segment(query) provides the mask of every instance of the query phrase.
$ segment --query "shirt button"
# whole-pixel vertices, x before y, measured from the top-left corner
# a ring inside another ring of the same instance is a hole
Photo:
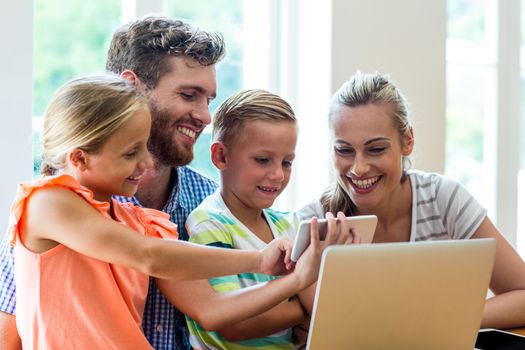
[[[163,328],[162,324],[158,324],[156,327],[156,331],[160,333],[163,332]]]

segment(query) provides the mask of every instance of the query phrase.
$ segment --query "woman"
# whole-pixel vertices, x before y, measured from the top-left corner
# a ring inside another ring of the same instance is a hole
[[[414,170],[407,170],[408,157],[414,148],[414,135],[409,120],[406,100],[393,82],[386,76],[378,74],[363,74],[359,72],[336,92],[332,101],[329,120],[333,146],[333,154],[336,182],[324,192],[319,200],[312,203],[301,210],[300,216],[304,218],[314,216],[323,217],[325,212],[343,211],[346,215],[358,215],[375,214],[379,219],[373,242],[399,242],[448,239],[493,238],[497,241],[496,259],[490,285],[494,296],[487,300],[482,321],[481,328],[509,328],[525,325],[525,264],[487,216],[487,211],[458,183],[441,175]]]

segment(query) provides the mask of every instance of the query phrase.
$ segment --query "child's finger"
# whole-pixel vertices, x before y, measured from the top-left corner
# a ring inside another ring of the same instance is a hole
[[[351,229],[351,242],[354,244],[360,244],[361,242],[361,236],[357,230]]]
[[[337,212],[337,217],[339,225],[339,234],[335,243],[336,244],[345,244],[351,237],[350,230],[350,226],[349,222],[347,222],[345,214],[342,212]]]
[[[327,221],[327,232],[326,236],[324,240],[326,245],[332,244],[337,241],[338,235],[338,227],[337,222],[334,216],[331,212],[326,212],[325,217]]]
[[[310,231],[310,245],[318,245],[320,242],[318,224],[318,218],[314,216],[311,220]]]
[[[285,263],[287,266],[291,261],[291,253],[293,245],[293,241],[290,238],[286,237],[283,243],[285,250],[284,264]]]

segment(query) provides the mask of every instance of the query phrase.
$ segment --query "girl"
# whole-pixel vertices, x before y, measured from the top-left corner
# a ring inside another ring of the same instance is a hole
[[[12,207],[8,233],[14,245],[17,293],[17,324],[24,348],[151,349],[141,330],[141,319],[150,275],[163,279],[199,279],[248,271],[278,274],[289,268],[289,241],[277,240],[263,250],[237,251],[199,246],[177,240],[176,226],[168,220],[167,214],[120,203],[112,199],[112,195],[133,196],[144,171],[153,164],[147,148],[151,119],[146,100],[122,80],[112,76],[96,76],[77,79],[65,84],[55,95],[45,114],[43,142],[43,179],[22,183],[19,187]],[[323,246],[314,234],[311,257],[317,260]]]
[[[406,169],[405,165],[414,145],[413,131],[409,121],[406,100],[396,86],[388,77],[377,74],[362,74],[358,72],[335,93],[330,111],[329,120],[333,143],[333,158],[337,180],[335,184],[326,190],[319,200],[302,209],[301,217],[305,218],[329,212],[344,211],[346,215],[376,214],[379,219],[373,243],[450,239],[493,238],[497,240],[497,254],[490,287],[495,296],[487,300],[481,327],[507,328],[525,325],[525,263],[500,233],[488,217],[484,208],[457,182],[438,174]]]

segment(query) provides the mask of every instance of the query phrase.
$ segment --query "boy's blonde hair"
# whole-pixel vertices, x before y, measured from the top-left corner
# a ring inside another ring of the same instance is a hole
[[[44,175],[54,175],[65,167],[67,153],[74,148],[79,148],[89,152],[98,152],[108,138],[139,110],[149,108],[146,99],[137,92],[134,87],[119,77],[111,75],[96,75],[83,77],[70,81],[62,86],[54,95],[44,115],[43,148],[43,159],[41,171]]]
[[[217,109],[214,116],[212,136],[214,141],[219,141],[226,144],[230,144],[239,133],[246,122],[258,120],[296,123],[296,117],[290,105],[280,97],[267,91],[255,89],[241,91],[227,98]]]

